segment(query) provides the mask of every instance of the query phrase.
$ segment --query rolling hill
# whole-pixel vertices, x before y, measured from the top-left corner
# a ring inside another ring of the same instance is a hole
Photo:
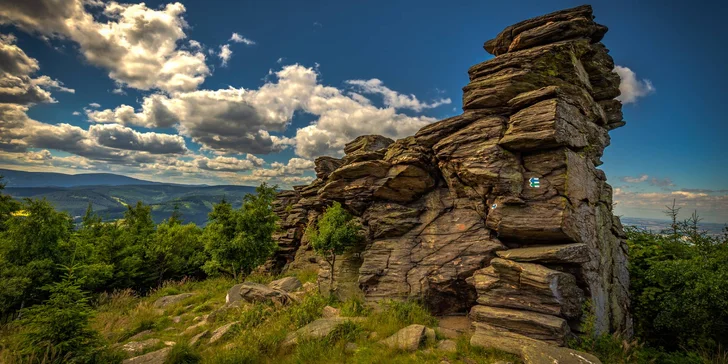
[[[132,205],[140,201],[152,207],[152,216],[157,223],[169,217],[176,204],[182,214],[184,222],[192,222],[203,226],[207,221],[207,216],[214,204],[219,202],[224,198],[237,208],[241,205],[243,196],[249,193],[254,193],[255,187],[226,185],[215,186],[167,184],[147,181],[111,174],[88,174],[70,175],[57,173],[35,172],[26,172],[10,170],[0,170],[0,175],[7,176],[2,180],[7,184],[4,192],[17,199],[27,198],[48,200],[58,209],[67,212],[78,221],[83,215],[90,202],[97,213],[106,221],[115,220],[123,217],[128,205]]]

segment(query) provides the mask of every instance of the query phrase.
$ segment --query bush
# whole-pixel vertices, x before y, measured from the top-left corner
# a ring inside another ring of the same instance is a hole
[[[636,332],[638,338],[653,347],[674,349],[679,348],[714,351],[719,346],[728,347],[728,242],[725,237],[714,237],[698,231],[697,224],[698,219],[696,215],[688,221],[674,225],[674,229],[658,234],[634,228],[627,228],[630,257],[631,292]]]

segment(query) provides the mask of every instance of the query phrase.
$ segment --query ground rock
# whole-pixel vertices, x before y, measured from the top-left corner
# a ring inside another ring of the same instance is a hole
[[[339,325],[348,321],[356,322],[361,320],[361,318],[351,317],[332,317],[330,318],[324,318],[318,319],[300,328],[294,332],[289,333],[281,345],[284,347],[288,347],[298,344],[299,338],[304,339],[317,339],[326,337],[329,334]]]
[[[423,325],[413,324],[402,329],[393,335],[379,342],[391,348],[406,350],[412,352],[418,350],[422,344],[423,344],[427,341],[426,332],[427,328]]]
[[[153,338],[142,341],[131,341],[127,343],[122,346],[122,350],[128,353],[133,354],[141,353],[147,349],[155,346],[161,343],[161,340]]]
[[[222,326],[214,330],[211,335],[209,342],[209,344],[213,344],[213,343],[222,339],[228,334],[232,328],[240,322],[235,321],[237,322],[232,322]]]
[[[194,295],[191,293],[184,293],[182,294],[166,296],[160,298],[155,301],[153,305],[156,308],[164,308],[166,307],[182,301]]]
[[[201,339],[205,337],[209,334],[209,330],[206,330],[194,336],[190,339],[189,344],[191,346],[195,346]]]
[[[274,289],[262,284],[246,282],[234,286],[229,290],[226,299],[226,303],[230,303],[242,300],[248,302],[254,303],[261,302],[272,302],[276,304],[283,305],[287,304],[290,300],[289,296],[285,291]]]
[[[340,310],[336,308],[327,305],[323,308],[322,313],[322,317],[324,318],[328,318],[339,317],[340,315]]]
[[[297,290],[301,288],[302,284],[297,277],[286,277],[281,279],[273,281],[268,284],[268,287],[275,290],[279,290],[287,292],[292,292]]]
[[[122,363],[125,364],[163,364],[165,361],[171,350],[171,347],[167,347],[162,349],[139,356],[124,360]]]
[[[437,349],[446,352],[450,353],[454,353],[457,352],[457,344],[455,341],[451,340],[441,340],[437,345]]]

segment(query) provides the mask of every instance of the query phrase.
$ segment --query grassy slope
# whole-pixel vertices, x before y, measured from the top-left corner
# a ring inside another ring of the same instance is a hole
[[[135,298],[126,291],[107,297],[99,307],[93,325],[109,342],[121,344],[128,342],[130,337],[141,332],[149,332],[133,339],[138,340],[153,338],[184,344],[193,336],[205,330],[211,331],[227,323],[240,322],[229,335],[212,345],[208,344],[209,335],[195,348],[186,347],[181,351],[191,350],[200,354],[204,363],[345,363],[439,363],[445,358],[454,363],[493,363],[499,360],[518,362],[516,358],[508,354],[471,348],[466,337],[458,340],[458,353],[450,354],[431,348],[410,353],[387,349],[376,342],[413,323],[423,324],[435,328],[438,322],[421,307],[412,303],[391,304],[381,311],[372,312],[364,308],[358,301],[336,302],[315,293],[310,293],[300,302],[282,308],[263,304],[249,305],[215,312],[205,325],[185,331],[204,315],[213,313],[224,305],[226,291],[235,283],[225,279],[210,279],[202,282],[191,282],[179,284],[169,284],[145,298]],[[328,304],[341,308],[343,315],[367,317],[361,324],[342,326],[326,339],[302,342],[295,349],[286,351],[280,349],[280,344],[287,334],[320,317],[322,308]],[[152,307],[153,302],[161,296],[192,291],[195,295],[162,311]],[[353,353],[345,352],[344,347],[347,342],[355,342],[359,348]],[[299,275],[303,280],[312,281],[315,276],[309,273]],[[270,281],[272,277],[251,277],[256,281]],[[377,339],[369,339],[372,332],[377,332]],[[152,352],[165,344],[147,350]],[[174,322],[174,317],[179,317],[179,323]]]

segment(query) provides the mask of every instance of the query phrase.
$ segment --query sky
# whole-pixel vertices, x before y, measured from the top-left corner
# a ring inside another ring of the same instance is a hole
[[[287,187],[313,181],[313,160],[320,155],[342,156],[344,144],[362,134],[382,134],[395,139],[411,135],[427,124],[461,113],[462,87],[468,83],[467,68],[492,58],[481,46],[508,25],[549,12],[583,4],[575,1],[370,1],[184,1],[110,2],[99,0],[0,0],[0,168],[69,173],[109,172],[162,182],[255,185],[265,181]],[[728,69],[725,65],[728,40],[722,18],[728,8],[725,2],[592,1],[596,21],[610,28],[602,42],[609,48],[620,76],[626,126],[611,132],[612,142],[605,152],[602,167],[614,189],[616,215],[661,219],[665,206],[675,200],[685,218],[696,209],[706,222],[728,223],[728,154],[724,141],[728,131],[728,118],[724,110]]]

